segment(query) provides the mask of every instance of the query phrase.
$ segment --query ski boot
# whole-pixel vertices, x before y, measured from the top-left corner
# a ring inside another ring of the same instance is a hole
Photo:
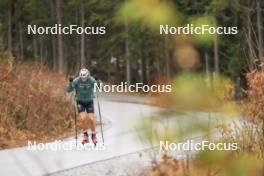
[[[92,140],[95,146],[96,146],[97,142],[96,134],[94,133],[92,133]]]
[[[89,142],[89,139],[88,134],[89,133],[85,132],[83,134],[83,139],[82,144],[84,145]]]

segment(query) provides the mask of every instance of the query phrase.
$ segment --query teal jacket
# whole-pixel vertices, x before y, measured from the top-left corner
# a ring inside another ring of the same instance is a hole
[[[96,80],[93,77],[89,76],[87,80],[88,81],[82,82],[79,76],[73,80],[73,82],[68,83],[67,88],[67,92],[71,92],[75,90],[76,91],[76,95],[75,96],[77,101],[85,102],[89,102],[93,100],[94,96],[94,85],[96,84]]]

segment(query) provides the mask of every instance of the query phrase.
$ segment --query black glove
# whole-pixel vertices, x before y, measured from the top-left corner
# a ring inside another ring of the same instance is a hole
[[[69,82],[73,82],[73,77],[70,77],[69,80]]]

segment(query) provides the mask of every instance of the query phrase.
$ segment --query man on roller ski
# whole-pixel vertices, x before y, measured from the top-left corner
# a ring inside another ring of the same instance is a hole
[[[94,84],[96,84],[96,81],[94,77],[90,76],[90,72],[85,68],[84,68],[80,70],[79,75],[79,76],[74,79],[71,77],[69,78],[69,82],[67,86],[67,92],[71,92],[75,90],[76,94],[76,102],[79,115],[82,122],[83,136],[82,144],[85,145],[83,144],[89,143],[89,136],[87,131],[86,120],[86,113],[88,114],[89,122],[90,127],[92,132],[91,138],[93,143],[96,145],[97,141],[95,129],[94,116],[94,105],[93,101],[94,97]]]

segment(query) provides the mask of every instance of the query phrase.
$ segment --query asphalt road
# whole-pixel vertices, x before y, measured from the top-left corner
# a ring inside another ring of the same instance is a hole
[[[144,130],[139,127],[139,122],[147,119],[151,116],[164,113],[161,108],[146,105],[148,100],[144,98],[139,98],[124,96],[111,96],[111,98],[105,98],[100,101],[102,115],[104,126],[104,134],[105,142],[102,146],[102,140],[99,126],[97,129],[98,145],[94,148],[92,144],[85,147],[86,149],[80,148],[76,148],[74,136],[62,141],[57,141],[37,146],[39,147],[36,151],[33,148],[29,149],[28,146],[0,151],[0,175],[18,176],[22,175],[29,176],[47,175],[57,173],[63,173],[60,171],[69,170],[86,165],[108,160],[120,156],[125,156],[138,151],[142,151],[151,148],[153,144],[144,140],[142,140],[141,131]],[[177,115],[177,118],[154,118],[156,122],[152,129],[155,132],[165,133],[164,129],[173,131],[190,127],[194,123],[198,121],[208,125],[208,113],[185,113]],[[78,136],[78,147],[82,147],[81,142],[81,133]],[[186,139],[195,135],[200,135],[196,132],[193,134],[189,134],[185,136]],[[219,124],[218,118],[214,118],[212,123]],[[64,148],[54,148],[55,144],[60,147],[64,146]],[[95,107],[98,115],[97,105],[95,101]],[[122,161],[126,161],[126,157],[122,157]],[[105,168],[102,164],[101,169]]]
[[[36,176],[39,175],[43,175],[54,172],[75,167],[81,165],[98,161],[144,149],[150,146],[141,142],[137,132],[137,124],[140,119],[146,117],[150,114],[160,111],[160,109],[146,105],[131,103],[124,103],[102,100],[100,102],[103,121],[106,124],[104,128],[104,133],[105,143],[103,147],[100,143],[102,138],[98,127],[98,144],[96,148],[93,148],[93,145],[88,145],[86,149],[79,149],[74,148],[75,144],[75,140],[74,137],[66,139],[61,142],[57,140],[58,146],[67,146],[62,149],[57,149],[49,145],[45,148],[41,145],[37,145],[39,146],[38,150],[28,149],[28,146],[0,151],[0,175],[7,175],[11,176],[16,175],[23,175],[27,176],[32,175]],[[78,147],[81,143],[81,133],[78,138]],[[73,150],[69,150],[68,145],[73,146]],[[48,144],[55,144],[53,142]]]

